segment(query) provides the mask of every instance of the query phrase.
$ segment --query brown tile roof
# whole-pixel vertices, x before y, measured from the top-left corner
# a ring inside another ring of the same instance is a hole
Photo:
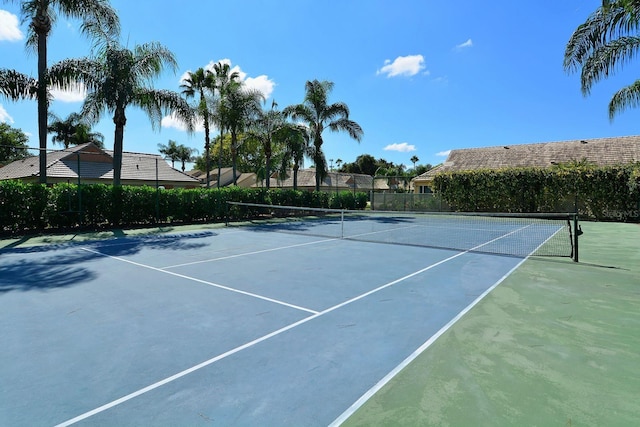
[[[47,177],[55,181],[68,180],[74,181],[78,179],[78,170],[81,179],[107,183],[113,180],[112,151],[102,150],[92,144],[85,144],[54,152],[47,153]],[[156,176],[161,184],[198,186],[198,180],[176,169],[171,168],[159,155],[151,154],[124,152],[122,164],[121,181],[127,184],[137,184],[155,182]],[[8,164],[0,169],[0,180],[9,179],[26,179],[39,176],[39,158],[35,156]]]
[[[335,172],[327,172],[327,175],[321,184],[321,188],[325,188],[333,189],[337,188],[342,190],[354,188],[354,182],[356,190],[369,191],[373,184],[373,179],[370,175]],[[299,189],[315,189],[315,169],[299,169],[297,177],[297,184]],[[287,178],[281,181],[276,178],[271,178],[270,185],[275,188],[293,188],[293,170],[287,172]],[[259,183],[255,186],[264,186],[264,182]]]
[[[596,139],[511,145],[505,146],[452,150],[443,166],[442,171],[457,171],[481,169],[497,169],[511,167],[549,167],[555,163],[563,163],[585,160],[590,163],[603,166],[607,165],[624,164],[640,161],[640,136],[629,136],[625,137],[602,138]]]

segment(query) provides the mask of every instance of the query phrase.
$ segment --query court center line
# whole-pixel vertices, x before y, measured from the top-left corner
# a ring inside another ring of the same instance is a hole
[[[165,270],[155,267],[136,262],[119,257],[105,254],[95,250],[87,248],[81,248],[82,250],[127,263],[144,268],[181,278],[221,289],[259,299],[284,306],[316,315],[318,311],[292,304],[282,301],[257,294],[233,288],[223,285],[199,279],[174,272]]]
[[[269,339],[285,332],[364,298],[436,267],[470,252],[480,247],[519,231],[515,230],[500,237],[493,239],[470,250],[460,252],[403,277],[387,283],[365,293],[348,300],[286,326],[228,351],[143,388],[122,397],[85,413],[56,425],[55,427],[66,427],[98,414],[183,377],[187,375]],[[161,270],[157,270],[170,274],[174,273]],[[135,264],[139,264],[126,260],[121,260]],[[146,266],[145,267],[154,269],[156,268]],[[110,256],[95,252],[101,255]]]
[[[255,251],[215,258],[204,260],[196,261],[163,267],[159,269],[161,270],[170,269],[175,268],[203,263],[213,262],[217,261],[258,254],[299,247],[311,245],[338,240],[337,238],[332,238],[328,239],[318,240],[315,241],[273,248]]]

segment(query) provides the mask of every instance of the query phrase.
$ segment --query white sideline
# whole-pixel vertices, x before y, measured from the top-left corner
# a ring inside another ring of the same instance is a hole
[[[223,359],[310,321],[345,306],[420,274],[488,244],[526,228],[525,226],[463,252],[458,253],[405,276],[387,283],[367,292],[320,312],[314,312],[308,309],[298,308],[314,314],[228,351],[129,394],[56,425],[55,427],[66,427],[112,408],[203,368]],[[122,258],[106,255],[94,250],[82,248],[87,251],[143,267],[191,280],[219,287],[247,295],[269,300],[269,299],[256,295],[213,284],[186,276],[127,260]],[[375,391],[375,387],[364,395],[330,425],[339,425],[364,403]],[[385,377],[387,382],[403,368],[397,367]],[[498,282],[476,299],[477,302],[484,297],[489,291],[497,286]],[[428,340],[429,345],[445,331],[441,331]],[[500,280],[501,281],[527,259],[525,258]],[[446,325],[452,324],[464,314],[462,312]],[[282,302],[271,300],[276,303],[292,306]],[[418,349],[411,355],[415,354],[414,359],[419,354]],[[469,306],[465,312],[473,306]]]

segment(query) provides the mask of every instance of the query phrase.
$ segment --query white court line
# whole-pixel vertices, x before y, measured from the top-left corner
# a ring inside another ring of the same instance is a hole
[[[56,425],[55,427],[66,427],[117,406],[139,396],[176,380],[221,360],[285,332],[338,309],[413,277],[470,252],[471,250],[458,253],[401,278],[395,280],[320,312],[314,314],[240,346],[205,361],[164,379],[129,394],[85,413]],[[472,249],[473,250],[509,235],[520,230],[517,230],[487,242]],[[123,260],[123,261],[138,264],[130,261]],[[157,269],[143,265],[143,267]],[[158,270],[170,274],[174,273]]]
[[[163,267],[159,269],[163,270],[175,268],[197,264],[204,263],[212,262],[229,259],[251,255],[276,251],[298,247],[310,245],[332,241],[339,240],[335,238],[328,239],[320,240],[298,244],[291,245],[280,247],[267,249],[244,253],[215,258],[204,260],[196,261]]]
[[[83,250],[116,260],[134,265],[166,274],[192,281],[204,284],[221,289],[270,302],[313,314],[317,314],[317,311],[295,305],[271,298],[245,291],[203,280],[177,273],[165,270],[155,267],[139,263],[122,258],[101,253],[101,252],[86,248],[80,248]]]
[[[365,393],[327,427],[338,427],[348,419],[371,398],[413,361],[425,351],[441,336],[464,316],[468,312],[517,269],[524,262],[550,239],[562,229],[560,228],[539,245],[526,257],[504,275],[494,284],[479,296],[471,303],[423,344]]]

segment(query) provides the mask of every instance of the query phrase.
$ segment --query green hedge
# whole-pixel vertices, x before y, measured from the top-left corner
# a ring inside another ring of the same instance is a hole
[[[242,217],[243,212],[227,209],[227,201],[282,205],[322,207],[333,207],[347,209],[365,209],[367,194],[344,192],[337,194],[276,189],[245,189],[240,187],[157,190],[151,187],[137,186],[83,185],[79,187],[75,184],[59,184],[48,186],[7,180],[0,182],[0,233],[21,233],[47,229],[64,229],[81,227],[135,226],[170,223],[223,222],[229,213]]]
[[[640,219],[640,164],[633,164],[624,166],[598,167],[589,165],[563,166],[547,169],[523,168],[499,170],[485,170],[439,174],[434,179],[434,189],[454,210],[463,211],[526,212],[572,212],[576,210],[584,217],[600,220],[620,220],[624,221]]]

